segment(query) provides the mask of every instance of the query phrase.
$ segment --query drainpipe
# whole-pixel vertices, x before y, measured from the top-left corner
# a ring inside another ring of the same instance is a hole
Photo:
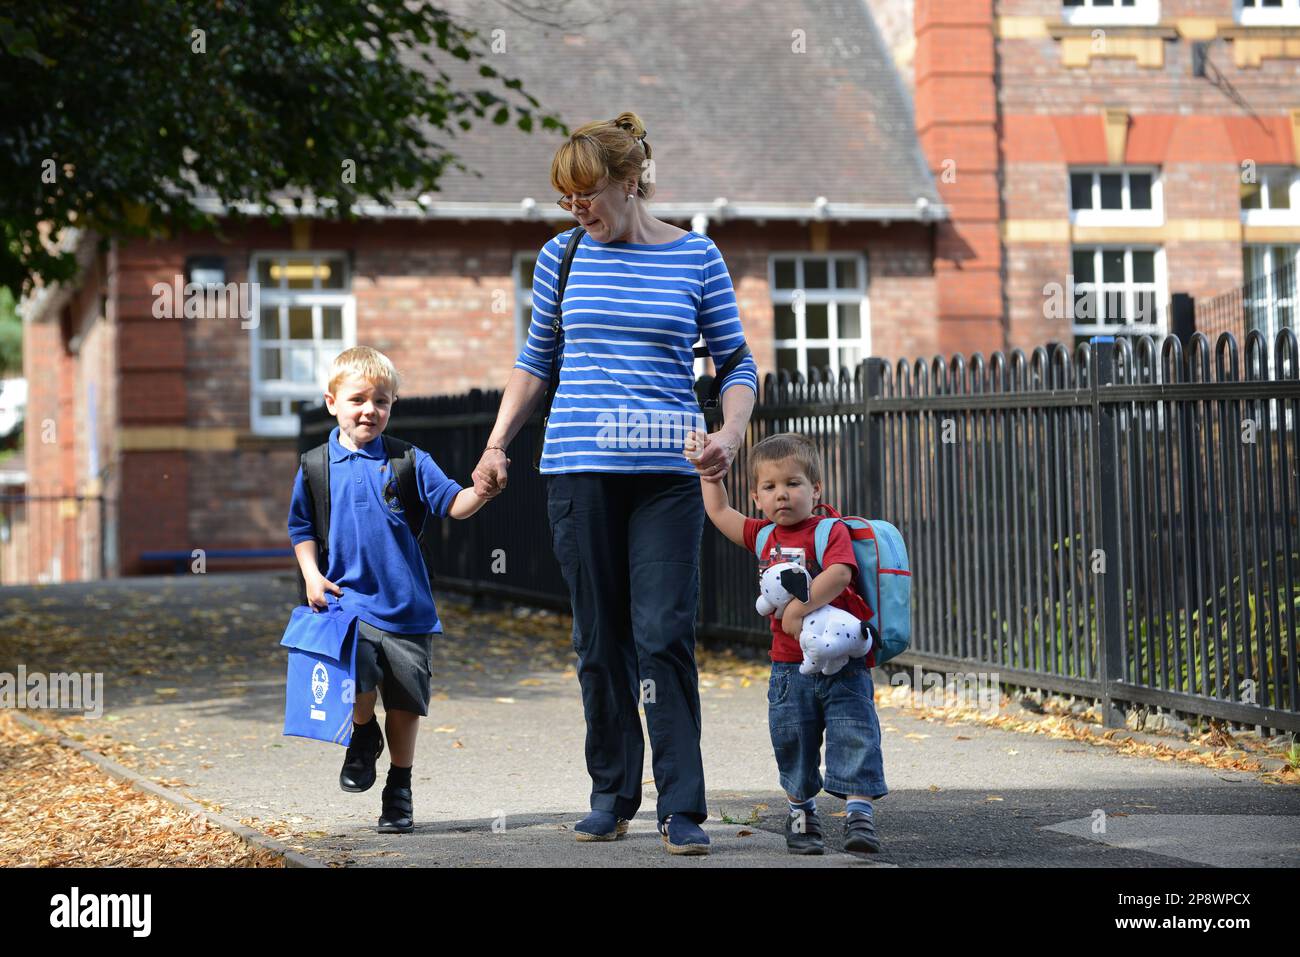
[[[708,214],[702,211],[694,214],[691,219],[691,230],[702,235],[707,235],[710,218]],[[704,375],[706,370],[706,359],[696,357],[693,361],[693,375],[696,380]]]

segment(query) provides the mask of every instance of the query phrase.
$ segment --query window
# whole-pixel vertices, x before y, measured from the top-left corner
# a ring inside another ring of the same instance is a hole
[[[785,254],[772,257],[769,264],[769,281],[772,292],[775,322],[776,371],[785,370],[792,378],[797,373],[807,378],[811,367],[819,370],[847,368],[851,373],[870,352],[870,321],[865,257],[851,253]]]
[[[1072,279],[1075,335],[1080,336],[1126,334],[1163,336],[1165,328],[1164,262],[1162,250],[1150,247],[1077,246],[1072,249]]]
[[[527,340],[528,332],[532,317],[532,294],[537,253],[516,253],[514,260],[515,306],[514,328],[515,332],[515,355],[520,354]]]
[[[1271,345],[1282,327],[1296,328],[1297,284],[1297,271],[1300,267],[1300,245],[1245,245],[1243,249],[1243,273],[1245,280],[1243,307],[1248,329],[1259,329]]]
[[[1250,182],[1242,181],[1240,189],[1242,222],[1247,225],[1300,225],[1300,175],[1294,167],[1262,167],[1255,170]],[[1243,171],[1243,181],[1248,175]]]
[[[1066,22],[1074,24],[1156,24],[1159,19],[1159,0],[1064,0],[1062,13]]]
[[[261,253],[253,255],[250,274],[257,283],[259,323],[252,331],[251,394],[251,422],[254,433],[269,435],[297,435],[299,411],[319,403],[327,385],[328,370],[335,355],[355,343],[355,309],[345,257],[341,254]]]
[[[1235,6],[1236,20],[1243,25],[1291,25],[1300,24],[1300,0],[1236,0]]]
[[[1081,226],[1159,226],[1163,224],[1163,190],[1159,175],[1155,170],[1102,168],[1098,169],[1072,169],[1069,175],[1071,222]]]

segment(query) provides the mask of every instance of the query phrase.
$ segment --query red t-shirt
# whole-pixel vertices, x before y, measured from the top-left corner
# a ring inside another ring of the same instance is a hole
[[[847,564],[854,570],[854,580],[829,604],[849,612],[861,621],[869,621],[874,613],[855,589],[857,566],[848,529],[840,522],[832,527],[823,558],[827,568],[835,564]],[[769,534],[766,547],[768,553],[759,562],[759,568],[767,568],[772,550],[786,548],[803,548],[806,566],[814,578],[820,573],[816,562],[815,528],[823,516],[814,515],[793,526],[778,526]],[[773,641],[770,653],[771,660],[782,662],[799,662],[803,660],[803,654],[797,639],[785,634],[780,625],[780,619],[775,614],[770,616]],[[762,527],[774,524],[768,519],[746,518],[744,529],[746,547],[753,553],[756,545],[758,532]],[[874,648],[866,656],[867,668],[874,667]]]

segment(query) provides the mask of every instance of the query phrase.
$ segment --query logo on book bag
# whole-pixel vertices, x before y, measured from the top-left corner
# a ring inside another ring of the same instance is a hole
[[[329,688],[328,674],[324,666],[318,661],[312,671],[312,678],[311,687],[314,700],[318,704],[322,703]]]

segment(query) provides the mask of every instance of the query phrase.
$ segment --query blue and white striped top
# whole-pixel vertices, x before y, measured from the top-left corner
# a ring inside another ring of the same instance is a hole
[[[601,243],[584,234],[572,262],[563,303],[564,354],[540,464],[541,473],[592,472],[661,472],[697,475],[682,453],[687,430],[705,427],[693,389],[693,346],[702,334],[716,369],[744,342],[733,286],[721,253],[709,237],[693,232],[664,244]],[[550,239],[540,250],[534,272],[532,320],[527,341],[514,366],[542,379],[549,379],[558,275],[571,229]],[[757,367],[749,355],[726,377],[721,391],[743,384],[757,392]]]

